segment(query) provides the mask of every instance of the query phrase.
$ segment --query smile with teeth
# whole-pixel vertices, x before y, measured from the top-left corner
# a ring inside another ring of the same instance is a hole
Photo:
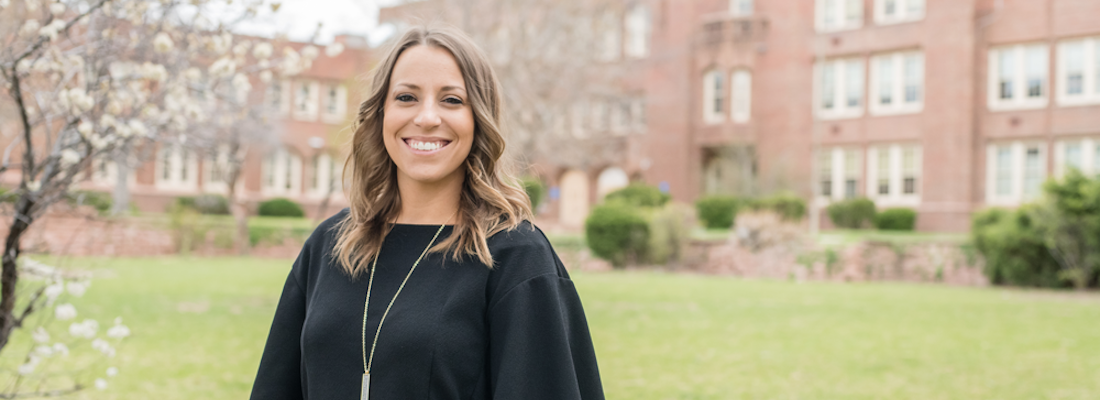
[[[433,141],[429,142],[421,141],[413,139],[405,139],[406,143],[411,147],[416,150],[425,151],[434,151],[446,146],[450,141]]]

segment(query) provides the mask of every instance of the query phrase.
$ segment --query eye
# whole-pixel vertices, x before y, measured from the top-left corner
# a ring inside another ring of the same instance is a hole
[[[464,102],[460,99],[455,97],[448,97],[443,100],[443,101],[449,104],[458,105],[462,105],[463,103]]]
[[[411,102],[417,100],[412,95],[408,94],[400,94],[394,98],[398,101],[401,102]]]

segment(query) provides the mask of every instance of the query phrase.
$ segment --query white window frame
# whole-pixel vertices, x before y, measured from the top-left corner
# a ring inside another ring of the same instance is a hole
[[[329,184],[333,182],[333,194],[336,195],[342,193],[342,186],[339,177],[340,171],[337,164],[331,155],[327,153],[320,153],[311,158],[310,165],[310,180],[306,192],[310,197],[322,198],[326,195],[329,189]],[[337,179],[333,181],[334,174]]]
[[[289,115],[291,108],[291,96],[292,86],[289,80],[272,80],[272,85],[269,85],[265,91],[265,95],[266,105],[273,108],[279,115],[284,116]],[[273,93],[274,84],[279,84],[279,93]],[[273,97],[277,95],[278,97],[279,104],[273,104]]]
[[[1041,184],[1048,176],[1046,166],[1047,155],[1046,146],[1042,141],[1013,141],[1009,142],[995,142],[987,145],[986,166],[986,201],[987,205],[1006,206],[1015,206],[1038,197],[1041,192]],[[1026,153],[1029,148],[1037,148],[1039,152],[1040,186],[1031,196],[1025,195],[1025,186]],[[1010,189],[1008,194],[1004,195],[998,194],[996,185],[997,177],[997,156],[998,150],[1003,147],[1010,149]]]
[[[754,0],[729,0],[729,11],[731,15],[739,17],[745,17],[753,15],[754,11]]]
[[[620,17],[611,11],[605,11],[601,16],[599,20],[598,38],[599,48],[599,61],[608,62],[612,62],[620,59],[623,51],[623,35]]]
[[[866,196],[874,201],[878,206],[893,207],[911,207],[920,205],[923,180],[921,176],[923,164],[921,146],[916,144],[889,144],[885,145],[874,146],[868,149],[866,189]],[[908,148],[914,152],[915,162],[915,192],[911,194],[904,193],[905,176],[904,171],[904,152]],[[884,156],[887,161],[887,175],[888,191],[884,194],[879,192],[879,183],[880,177],[879,162]]]
[[[624,22],[626,34],[624,49],[624,55],[628,58],[638,59],[647,57],[649,53],[649,49],[650,37],[652,29],[652,21],[649,9],[644,3],[636,3],[627,11]]]
[[[904,51],[881,54],[874,56],[870,59],[869,100],[869,110],[871,115],[889,115],[919,113],[923,110],[923,103],[925,92],[925,79],[924,56],[922,51]],[[907,102],[906,97],[908,66],[906,62],[909,57],[916,57],[917,95],[917,101]],[[882,84],[883,72],[881,66],[884,61],[889,61],[891,65],[890,78],[890,93],[892,101],[887,105],[881,104]]]
[[[1057,80],[1057,101],[1060,106],[1069,106],[1092,105],[1100,104],[1100,37],[1089,37],[1062,41],[1058,43]],[[1069,94],[1068,46],[1078,45],[1082,46],[1082,86],[1082,94]]]
[[[815,0],[815,25],[817,32],[823,33],[857,29],[862,28],[864,19],[863,0]],[[830,17],[836,22],[833,25],[828,23]],[[849,8],[853,9],[851,18],[849,18]],[[832,10],[827,9],[831,5],[833,5]]]
[[[725,78],[723,72],[716,69],[712,69],[703,74],[703,121],[707,124],[718,124],[724,122],[726,117],[725,112],[726,91]]]
[[[211,193],[228,194],[228,186],[224,179],[214,179],[214,168],[219,166],[214,163],[220,164],[220,168],[227,169],[229,165],[229,151],[227,145],[220,145],[213,156],[202,159],[202,187],[204,192]],[[243,188],[243,183],[244,179],[242,170],[242,176],[239,176],[235,185],[238,192]]]
[[[339,124],[344,122],[347,117],[347,89],[345,85],[335,84],[325,85],[325,99],[322,110],[321,118],[323,122],[330,124]],[[335,102],[334,106],[335,110],[330,112],[330,103],[334,100]],[[335,100],[331,96],[333,91],[335,91]]]
[[[1080,145],[1081,150],[1080,171],[1088,176],[1092,176],[1100,174],[1100,137],[1081,137],[1083,138],[1062,139],[1055,143],[1054,162],[1054,176],[1062,179],[1068,170],[1068,163],[1066,159],[1066,149],[1067,145],[1075,143]]]
[[[314,81],[303,80],[295,82],[294,86],[294,103],[292,112],[295,119],[305,121],[316,121],[318,117],[320,99],[319,98],[320,86],[318,82]],[[302,95],[302,88],[307,90],[306,96]]]
[[[818,175],[818,181],[815,185],[815,195],[818,199],[819,203],[826,204],[831,201],[837,201],[849,198],[846,192],[847,181],[852,177],[855,181],[854,197],[860,195],[859,185],[865,174],[863,172],[864,166],[861,148],[856,147],[844,146],[824,147],[820,150],[825,156],[818,155],[817,162],[825,161],[829,162],[830,172],[830,196],[823,195],[821,182],[824,177]],[[846,155],[852,155],[855,159],[855,171],[849,171],[846,167]],[[817,165],[815,168],[822,169],[823,165]]]
[[[1049,51],[1047,44],[1043,43],[1026,43],[994,47],[989,50],[988,57],[988,92],[988,107],[990,111],[998,111],[1042,108],[1048,106],[1050,94]],[[1042,73],[1043,79],[1041,89],[1043,94],[1039,97],[1028,97],[1029,81],[1029,70],[1027,54],[1037,52],[1044,55],[1042,62]],[[1006,51],[1012,51],[1012,57],[1011,75],[1012,81],[1012,99],[1002,99],[1000,91],[1001,54]]]
[[[731,104],[730,113],[732,121],[736,123],[745,123],[751,121],[752,85],[752,72],[746,69],[737,69],[731,75],[731,91],[730,102]]]
[[[874,19],[876,24],[881,25],[886,25],[916,21],[922,20],[925,16],[925,10],[926,4],[925,0],[875,0],[874,5]],[[894,15],[886,15],[886,6],[889,1],[893,1],[896,8]]]
[[[297,154],[284,147],[280,147],[266,154],[261,163],[261,182],[262,194],[266,196],[278,195],[295,197],[301,194],[302,174],[302,160]],[[289,186],[287,181],[288,177],[290,179]]]
[[[198,161],[195,152],[176,144],[164,144],[157,149],[155,161],[155,176],[154,180],[156,189],[175,191],[196,191],[198,187]]]
[[[820,119],[830,120],[834,119],[857,118],[864,115],[864,106],[867,102],[865,78],[866,74],[866,65],[863,57],[847,57],[821,61],[816,64],[814,70],[814,88],[813,105],[815,113]],[[824,70],[831,64],[833,73],[833,100],[834,108],[825,110],[822,100],[824,91]],[[848,95],[850,91],[849,81],[854,80],[858,84],[859,106],[848,106]],[[857,65],[858,76],[853,77],[849,76],[851,62]]]

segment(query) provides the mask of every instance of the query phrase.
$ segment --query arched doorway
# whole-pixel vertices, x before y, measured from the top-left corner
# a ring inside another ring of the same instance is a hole
[[[629,178],[625,172],[620,168],[616,167],[610,167],[603,170],[597,178],[597,199],[601,201],[609,193],[626,186],[629,184]]]

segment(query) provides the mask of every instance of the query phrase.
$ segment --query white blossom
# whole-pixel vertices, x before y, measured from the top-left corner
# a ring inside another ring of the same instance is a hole
[[[272,80],[273,76],[272,72],[269,70],[263,70],[259,75],[259,79],[264,83],[268,83]]]
[[[78,125],[77,130],[82,136],[87,137],[92,132],[94,128],[93,124],[87,121],[83,121]]]
[[[39,8],[40,4],[39,5],[39,0],[25,0],[25,7],[27,12],[32,13],[37,12]]]
[[[35,19],[28,19],[24,24],[19,33],[24,36],[31,37],[37,35],[41,27],[39,21]]]
[[[78,163],[79,163],[81,157],[79,153],[72,149],[63,149],[60,154],[60,163],[63,168],[67,168]],[[71,293],[74,283],[70,283],[69,288]]]
[[[80,323],[72,323],[70,326],[69,331],[72,336],[81,337],[89,339],[94,338],[99,326],[95,320],[87,319]]]
[[[116,353],[115,349],[106,341],[102,339],[97,338],[92,341],[91,346],[94,350],[98,351],[109,357],[114,357]]]
[[[109,145],[109,141],[105,137],[99,136],[93,136],[88,139],[92,147],[97,150],[101,150]]]
[[[39,346],[35,347],[35,353],[43,357],[49,357],[53,355],[54,351],[52,347],[44,345]]]
[[[243,56],[247,54],[251,43],[247,41],[244,41],[234,46],[232,51],[234,55]]]
[[[50,6],[50,12],[55,16],[59,16],[65,12],[66,8],[65,4],[59,3],[52,3]]]
[[[123,339],[131,335],[130,329],[126,326],[122,324],[122,320],[119,316],[114,322],[116,324],[107,331],[107,337],[115,339]]]
[[[308,60],[312,60],[316,59],[319,55],[319,50],[316,46],[308,45],[302,49],[301,54],[302,57]]]
[[[32,192],[37,191],[40,189],[41,185],[42,184],[38,181],[28,181],[26,185],[27,189]]]
[[[55,354],[67,355],[69,354],[69,350],[67,346],[63,343],[57,342],[59,343],[56,343],[52,346]]]
[[[213,63],[209,68],[209,72],[212,77],[218,78],[230,76],[236,71],[236,63],[232,60],[228,58],[221,58]]]
[[[107,368],[106,373],[108,377],[112,377],[117,376],[119,371],[117,367],[112,366]]]
[[[143,137],[148,135],[148,130],[146,126],[139,120],[134,119],[129,121],[127,125],[133,134],[138,136]]]
[[[60,305],[56,307],[55,311],[55,315],[58,320],[69,320],[75,318],[77,315],[77,311],[75,307],[70,303],[66,303]]]
[[[64,288],[63,284],[59,282],[59,283],[52,284],[46,287],[44,294],[46,295],[49,302],[53,302],[64,292]]]
[[[192,67],[184,71],[183,76],[189,81],[193,83],[202,80],[202,73],[198,68]]]
[[[158,81],[162,81],[167,79],[168,74],[166,69],[163,65],[150,63],[151,62],[145,62],[141,68],[141,73],[144,78],[151,80]]]
[[[99,122],[100,125],[105,128],[114,126],[117,124],[117,120],[112,116],[105,113],[101,118]]]
[[[64,29],[66,24],[63,20],[59,19],[54,19],[51,23],[43,27],[38,31],[39,35],[48,37],[50,41],[56,40],[58,35],[62,29]]]
[[[168,34],[164,32],[159,32],[154,38],[153,45],[154,43],[154,50],[159,53],[166,53],[170,52],[174,48],[174,44],[171,38]]]
[[[28,362],[18,367],[17,373],[21,375],[29,375],[33,373],[38,363],[38,357],[32,354]]]
[[[255,58],[259,59],[264,60],[272,56],[273,51],[273,47],[270,43],[266,42],[262,42],[254,46],[252,53]]]
[[[67,284],[67,291],[74,296],[78,297],[82,297],[86,291],[90,283],[86,281],[84,282],[71,282]]]
[[[287,47],[284,50],[284,56],[281,67],[282,73],[286,76],[296,75],[302,70],[302,60],[298,53],[293,48]]]
[[[341,43],[337,42],[333,43],[326,47],[325,52],[326,56],[330,57],[336,57],[342,53],[345,49],[345,46]]]
[[[48,332],[43,327],[39,326],[32,333],[32,338],[35,342],[40,343],[44,343],[49,342],[50,336]]]
[[[95,387],[99,390],[106,390],[108,386],[108,384],[106,380],[102,378],[97,378],[94,382]]]
[[[83,88],[78,87],[68,90],[64,96],[67,100],[67,102],[73,109],[73,113],[76,114],[89,111],[95,106],[95,102],[93,98],[87,94]]]
[[[0,0],[0,9],[9,7],[10,5],[10,0]]]
[[[123,108],[121,103],[117,100],[113,99],[108,102],[108,104],[106,108],[106,112],[113,116],[117,116],[123,112]]]

